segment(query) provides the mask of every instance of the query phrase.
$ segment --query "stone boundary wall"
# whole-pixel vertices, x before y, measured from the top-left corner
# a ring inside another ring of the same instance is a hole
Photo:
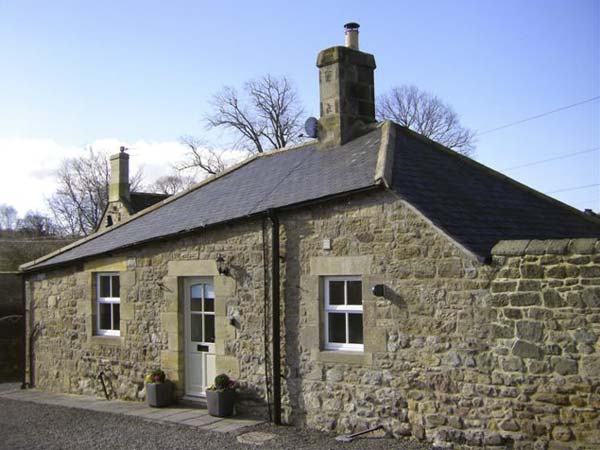
[[[536,449],[560,450],[564,449],[597,448],[600,442],[600,294],[600,239],[564,239],[560,240],[502,241],[493,248],[493,264],[499,269],[491,285],[490,305],[495,312],[496,319],[492,323],[492,353],[497,359],[487,397],[487,402],[491,415],[488,425],[516,442],[531,441]]]
[[[0,272],[0,380],[20,380],[22,376],[23,366],[23,345],[22,338],[24,322],[22,307],[22,292],[21,275],[16,272]]]

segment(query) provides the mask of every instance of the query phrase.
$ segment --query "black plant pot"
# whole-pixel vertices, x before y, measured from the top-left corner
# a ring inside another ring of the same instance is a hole
[[[221,417],[227,417],[232,415],[233,413],[235,394],[234,390],[230,389],[226,389],[221,391],[206,390],[206,396],[208,413],[212,416]]]
[[[152,383],[146,385],[146,395],[149,406],[154,407],[160,407],[169,406],[172,402],[172,384],[170,381],[166,381],[162,383]]]

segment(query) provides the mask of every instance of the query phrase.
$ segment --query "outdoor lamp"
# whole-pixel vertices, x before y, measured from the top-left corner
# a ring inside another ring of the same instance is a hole
[[[225,259],[222,254],[218,254],[216,260],[217,268],[219,275],[225,275],[225,276],[229,275],[229,269],[226,265],[226,263]]]

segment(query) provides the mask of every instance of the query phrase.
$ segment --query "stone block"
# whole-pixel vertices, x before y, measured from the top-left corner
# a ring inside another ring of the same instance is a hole
[[[545,277],[548,278],[563,279],[565,278],[567,274],[566,270],[564,266],[556,265],[558,266],[553,266],[545,268]]]
[[[511,292],[516,290],[517,286],[517,282],[515,281],[493,281],[491,287],[491,291],[492,293],[496,293]]]
[[[527,291],[531,291],[538,292],[541,288],[541,282],[537,280],[520,280],[518,284],[518,291],[523,292]]]
[[[553,439],[563,442],[567,442],[573,439],[573,434],[570,428],[565,426],[556,426],[552,431],[552,435]]]
[[[560,294],[556,290],[552,289],[547,289],[542,292],[544,302],[544,306],[551,308],[557,308],[565,306],[565,303]]]
[[[512,306],[525,306],[538,305],[541,303],[540,298],[540,294],[536,292],[522,292],[520,293],[515,293],[509,294],[510,302]]]
[[[542,359],[544,355],[544,351],[542,349],[535,345],[521,340],[517,340],[513,346],[512,351],[513,355],[523,358],[539,359],[538,360]]]
[[[579,328],[573,333],[573,337],[577,343],[588,344],[592,345],[596,343],[597,339],[597,335],[593,331],[589,329]]]
[[[596,242],[599,240],[595,238],[584,238],[580,239],[572,239],[570,246],[570,251],[574,254],[582,254],[582,255],[594,253],[594,249]]]
[[[513,357],[506,357],[501,359],[501,366],[504,371],[509,372],[524,372],[525,367],[521,358]]]
[[[554,371],[559,374],[564,376],[577,374],[578,370],[578,366],[577,361],[569,358],[561,357],[553,357],[551,363]]]
[[[600,276],[600,266],[593,265],[595,266],[580,266],[579,269],[579,273],[582,278],[599,278]]]
[[[444,415],[440,414],[428,414],[424,416],[424,421],[426,429],[427,428],[434,428],[445,425],[447,421],[446,417]]]
[[[505,308],[503,311],[504,316],[508,319],[510,320],[521,319],[523,316],[521,309],[517,308]]]
[[[524,320],[516,322],[517,333],[517,337],[529,341],[536,342],[541,341],[543,337],[544,327],[542,323],[533,321]]]
[[[586,377],[590,378],[594,378],[597,380],[600,376],[600,354],[595,354],[593,355],[589,355],[581,357],[581,374]]]
[[[494,246],[491,253],[496,256],[520,256],[525,254],[525,251],[530,241],[528,240],[509,240],[505,241],[501,241]]]
[[[506,339],[514,337],[514,326],[509,321],[510,325],[492,324],[492,337],[496,339]]]
[[[544,269],[541,265],[537,264],[523,264],[520,269],[522,277],[526,279],[542,279],[544,276]]]
[[[600,288],[586,288],[581,292],[580,297],[583,303],[588,307],[600,307]]]
[[[546,254],[562,255],[567,253],[569,244],[569,239],[555,239],[551,240],[544,241],[546,242]]]

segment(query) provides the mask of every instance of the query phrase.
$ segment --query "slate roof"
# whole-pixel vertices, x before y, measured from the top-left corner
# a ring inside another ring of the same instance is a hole
[[[62,253],[34,264],[25,269],[37,269],[111,251],[139,243],[252,215],[272,209],[375,186],[374,177],[381,132],[377,129],[341,147],[318,151],[315,143],[261,155],[232,170],[181,195],[170,198],[166,203],[114,226],[103,232],[81,241]]]
[[[468,158],[462,156],[403,127],[398,127],[393,172],[393,191],[416,208],[429,219],[457,241],[482,259],[490,255],[492,247],[500,240],[525,239],[542,239],[600,237],[600,221],[523,185]]]
[[[202,183],[186,193],[170,198],[165,202],[103,232],[78,242],[60,252],[25,266],[25,270],[37,269],[109,252],[114,250],[260,213],[272,209],[328,198],[335,195],[377,187],[376,177],[378,156],[384,127],[378,128],[340,147],[317,151],[315,143],[255,157],[220,176]],[[493,246],[500,240],[593,237],[600,237],[600,221],[590,218],[570,207],[534,191],[490,169],[404,128],[394,124],[395,139],[389,140],[393,154],[393,182],[390,190],[409,203],[450,236],[481,259],[488,257]]]
[[[131,213],[135,214],[169,197],[170,196],[167,194],[149,193],[137,192],[130,192],[130,201]]]

